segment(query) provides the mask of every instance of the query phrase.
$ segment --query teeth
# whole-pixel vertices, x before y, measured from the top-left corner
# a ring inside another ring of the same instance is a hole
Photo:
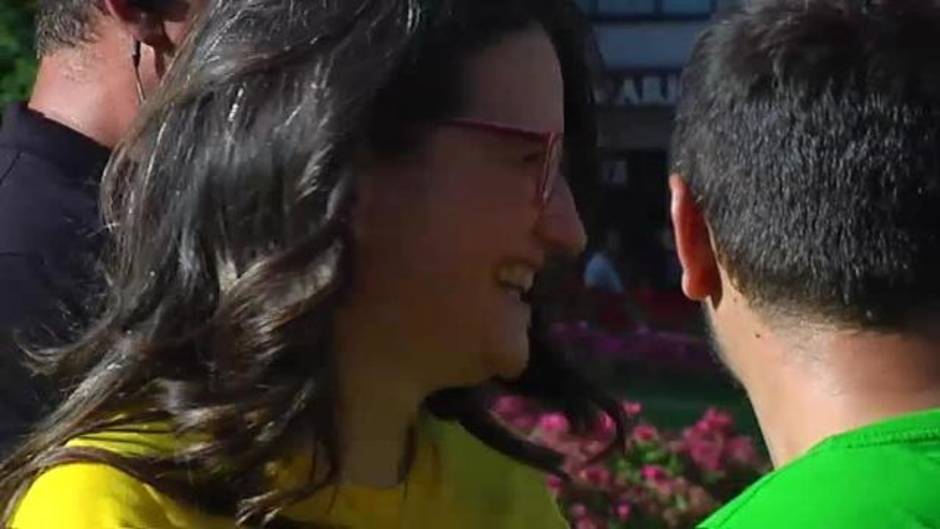
[[[520,265],[511,265],[500,267],[497,273],[497,279],[502,283],[507,286],[521,290],[523,292],[527,292],[533,287],[535,273],[530,266]]]

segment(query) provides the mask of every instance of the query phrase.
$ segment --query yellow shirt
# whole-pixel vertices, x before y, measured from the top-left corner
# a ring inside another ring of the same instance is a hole
[[[418,429],[416,459],[406,483],[396,488],[384,489],[344,486],[319,493],[290,507],[285,514],[289,519],[359,529],[563,529],[568,528],[546,487],[541,473],[520,464],[484,445],[457,424],[426,417]],[[234,529],[234,520],[205,514],[173,500],[118,470],[102,464],[74,463],[51,468],[34,481],[18,505],[11,522],[12,529]],[[69,445],[100,448],[124,455],[140,455],[170,449],[179,442],[157,425],[144,433],[105,432],[73,440]],[[275,474],[278,483],[291,483],[308,472],[310,463],[304,458],[294,458]]]

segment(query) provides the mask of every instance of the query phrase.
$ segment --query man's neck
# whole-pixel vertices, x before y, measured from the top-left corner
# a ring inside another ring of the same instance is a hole
[[[100,52],[92,44],[81,48],[63,49],[43,58],[40,63],[37,77],[29,103],[31,109],[80,133],[106,147],[113,148],[125,134],[139,107],[134,90],[135,83],[130,58],[123,68]]]
[[[801,337],[797,346],[791,341],[765,335],[761,338],[763,349],[756,360],[764,363],[762,368],[756,364],[742,377],[758,416],[775,465],[779,467],[804,454],[814,446],[829,437],[903,414],[940,407],[940,337],[927,334],[890,334],[839,331],[822,333],[808,338]]]

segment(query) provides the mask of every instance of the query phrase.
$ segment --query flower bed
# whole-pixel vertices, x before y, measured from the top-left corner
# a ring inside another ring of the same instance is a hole
[[[605,415],[590,435],[572,436],[566,418],[561,414],[539,410],[523,399],[507,395],[496,402],[493,413],[530,439],[550,447],[568,456],[565,468],[572,479],[567,481],[551,475],[549,483],[573,529],[690,529],[769,470],[770,463],[757,449],[753,438],[738,434],[730,415],[710,408],[699,421],[678,433],[661,431],[643,419],[641,404],[624,402],[624,410],[632,422],[625,450],[597,459],[600,453],[614,436],[614,421]]]
[[[562,347],[581,359],[597,364],[615,363],[629,369],[633,367],[652,374],[681,375],[699,376],[721,374],[720,365],[714,360],[705,339],[681,333],[647,330],[639,332],[614,333],[584,322],[559,322],[551,328],[551,338]]]

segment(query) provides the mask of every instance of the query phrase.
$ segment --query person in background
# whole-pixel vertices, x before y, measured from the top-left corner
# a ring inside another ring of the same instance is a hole
[[[584,276],[584,284],[587,288],[613,294],[623,294],[625,291],[621,276],[617,269],[616,261],[621,257],[621,248],[620,235],[615,231],[611,230],[606,233],[603,241],[603,245],[592,254],[585,267]]]
[[[571,423],[584,429],[597,425],[602,408],[621,425],[615,443],[624,443],[621,407],[565,366],[560,353],[546,346],[527,294],[547,259],[581,252],[586,240],[569,180],[592,179],[596,163],[592,87],[585,61],[588,25],[570,0],[210,0],[170,70],[109,166],[104,179],[105,214],[115,242],[105,309],[86,335],[52,354],[50,371],[76,389],[0,468],[1,524],[23,529],[128,527],[214,529],[247,526],[385,528],[565,528],[565,523],[545,485],[545,472],[560,472],[562,456],[518,437],[489,413],[489,398],[506,391],[566,409]]]
[[[701,525],[704,529],[940,529],[940,428],[940,121],[940,46],[940,4],[935,0],[758,0],[729,15],[700,35],[682,79],[674,148],[676,174],[671,178],[673,222],[686,295],[703,303],[721,357],[745,387],[754,406],[776,469]]]
[[[643,310],[634,297],[633,293],[626,289],[617,266],[622,258],[620,233],[610,229],[605,235],[602,246],[593,253],[585,266],[584,281],[594,313],[593,318],[603,327],[608,330],[618,332],[630,329],[644,333],[650,330]]]
[[[138,112],[141,95],[151,92],[168,63],[202,0],[38,0],[36,44],[40,58],[38,74],[30,100],[7,107],[0,130],[0,344],[0,453],[4,452],[36,420],[50,397],[48,389],[24,369],[20,343],[57,341],[73,335],[90,317],[101,282],[94,265],[103,243],[97,203],[98,183],[111,151]]]

